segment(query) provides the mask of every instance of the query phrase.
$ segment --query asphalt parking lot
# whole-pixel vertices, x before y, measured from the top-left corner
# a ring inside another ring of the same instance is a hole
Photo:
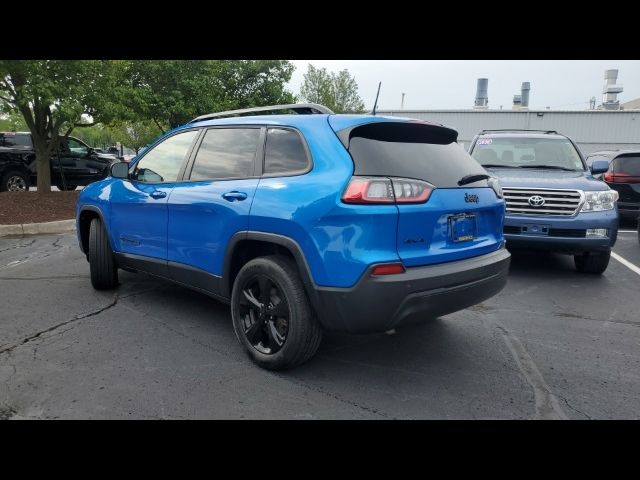
[[[299,369],[282,373],[267,372],[252,365],[235,338],[227,307],[205,296],[143,274],[120,273],[121,286],[116,293],[95,292],[90,285],[87,262],[78,249],[74,234],[0,239],[0,418],[183,419],[414,419],[640,419],[640,275],[614,258],[603,277],[575,273],[571,257],[541,253],[515,253],[507,287],[500,295],[470,309],[390,334],[357,336],[326,334],[317,356]],[[614,252],[640,267],[640,247],[635,232],[621,232]]]

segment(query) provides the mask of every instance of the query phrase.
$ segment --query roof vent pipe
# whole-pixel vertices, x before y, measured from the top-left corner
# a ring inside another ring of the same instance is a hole
[[[475,100],[474,105],[474,109],[488,109],[488,78],[479,78],[477,81],[477,88]]]
[[[529,106],[529,98],[530,86],[530,82],[523,82],[521,88],[521,108],[528,108]]]

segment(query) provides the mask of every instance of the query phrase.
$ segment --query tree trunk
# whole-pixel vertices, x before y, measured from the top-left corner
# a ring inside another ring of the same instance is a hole
[[[51,192],[51,176],[50,153],[46,143],[43,145],[34,138],[34,144],[36,155],[37,181],[37,192]]]

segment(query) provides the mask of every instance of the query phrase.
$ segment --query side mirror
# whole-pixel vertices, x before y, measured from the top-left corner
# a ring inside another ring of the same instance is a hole
[[[90,156],[94,154],[95,152],[95,151],[92,147],[88,147],[87,150],[87,155]]]
[[[129,179],[129,164],[125,162],[118,162],[113,164],[112,164],[110,172],[112,177],[114,178]]]
[[[590,169],[591,173],[595,175],[596,174],[601,174],[608,171],[609,167],[609,163],[608,160],[604,159],[594,159],[591,164]]]

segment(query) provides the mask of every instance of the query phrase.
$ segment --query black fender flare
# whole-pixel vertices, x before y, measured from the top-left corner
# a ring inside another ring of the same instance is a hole
[[[255,231],[242,231],[234,234],[229,241],[226,249],[223,268],[223,273],[221,285],[221,293],[223,297],[231,298],[230,272],[231,268],[231,261],[238,243],[244,240],[253,240],[271,243],[287,248],[293,255],[298,267],[304,285],[310,300],[316,310],[319,304],[319,300],[317,294],[317,287],[312,277],[310,269],[300,245],[294,240],[289,237],[283,235],[271,233]]]
[[[76,218],[76,226],[77,232],[80,248],[83,253],[88,254],[84,249],[81,235],[82,233],[80,227],[80,217],[83,212],[88,211],[97,214],[107,232],[107,236],[111,250],[115,252],[112,245],[111,236],[108,223],[105,220],[104,215],[101,209],[94,205],[85,205],[81,207],[77,220]]]

